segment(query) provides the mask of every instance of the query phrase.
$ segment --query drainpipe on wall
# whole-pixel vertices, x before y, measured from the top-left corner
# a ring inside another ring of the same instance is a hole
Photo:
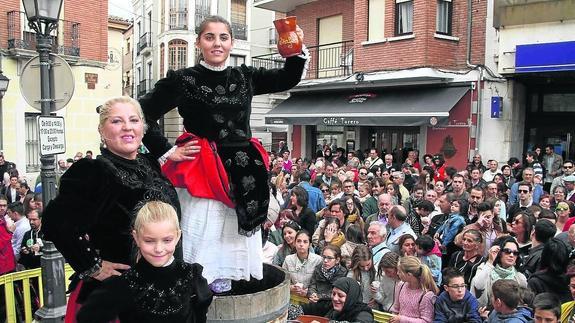
[[[468,0],[467,3],[468,7],[467,24],[467,43],[466,62],[466,66],[472,69],[476,69],[479,71],[477,83],[475,89],[477,92],[477,119],[475,133],[475,151],[477,152],[479,149],[479,141],[481,133],[481,129],[482,105],[482,96],[481,85],[483,69],[480,65],[475,65],[471,63],[471,51],[472,29],[472,21],[473,17],[472,10],[472,0]]]

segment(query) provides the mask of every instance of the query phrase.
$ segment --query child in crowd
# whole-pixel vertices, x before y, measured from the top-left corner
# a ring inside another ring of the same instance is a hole
[[[447,322],[483,322],[478,311],[479,306],[476,298],[467,290],[463,273],[454,268],[449,267],[444,269],[442,275],[444,291],[440,294],[434,306],[435,310],[434,323]]]
[[[93,292],[80,309],[77,315],[77,322],[107,322],[119,318],[120,322],[136,322],[140,323],[151,322],[206,322],[206,312],[212,300],[212,293],[208,287],[206,279],[202,275],[203,266],[196,264],[189,264],[174,258],[174,252],[181,235],[176,210],[165,202],[153,201],[145,204],[137,214],[132,235],[138,248],[136,264],[120,276],[114,276],[103,282],[102,286]]]
[[[432,322],[434,314],[434,303],[438,289],[433,280],[429,267],[421,262],[417,257],[410,256],[406,256],[399,259],[398,268],[398,273],[402,282],[399,282],[395,292],[395,302],[390,312],[397,314],[388,320],[391,323],[408,322]]]
[[[399,255],[394,252],[389,252],[384,254],[379,264],[376,283],[372,283],[371,291],[374,299],[381,310],[389,313],[394,303],[395,292],[397,284],[400,280],[398,273],[398,267]]]
[[[551,293],[541,293],[536,296],[533,302],[534,312],[534,316],[535,322],[558,323],[560,319],[561,315],[561,304],[557,296]]]
[[[366,304],[370,304],[374,305],[371,292],[371,284],[375,279],[375,269],[373,265],[372,254],[370,248],[364,245],[359,245],[354,249],[351,260],[351,267],[347,277],[353,278],[355,280],[360,284],[362,293],[362,302]]]
[[[441,283],[442,254],[438,244],[431,237],[427,235],[422,235],[415,240],[416,246],[417,254],[421,261],[428,266],[430,270],[434,280],[438,287]]]
[[[465,217],[467,216],[468,208],[469,203],[464,199],[460,199],[452,202],[451,205],[451,212],[447,220],[439,227],[434,236],[434,238],[439,240],[444,250],[448,245],[454,241],[455,237],[461,230],[465,225]]]
[[[533,322],[533,314],[529,308],[519,305],[521,301],[521,297],[519,289],[519,285],[516,281],[507,279],[501,279],[494,282],[492,286],[492,298],[491,302],[493,306],[493,310],[488,316],[487,323],[506,322],[512,323]],[[484,307],[480,309],[480,313],[483,317],[487,317],[487,309]]]

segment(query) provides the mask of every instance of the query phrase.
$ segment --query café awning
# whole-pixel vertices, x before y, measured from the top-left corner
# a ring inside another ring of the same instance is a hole
[[[412,89],[394,89],[390,88],[383,90],[379,89],[375,90],[364,89],[360,91],[309,93],[295,93],[265,115],[266,124],[326,125],[337,126],[418,126],[428,124],[442,124],[447,122],[450,110],[460,101],[470,88],[466,86],[459,87],[426,88]]]

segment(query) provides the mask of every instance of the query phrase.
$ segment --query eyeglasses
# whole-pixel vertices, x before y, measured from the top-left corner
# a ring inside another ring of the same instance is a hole
[[[563,166],[564,169],[571,169],[575,166]]]
[[[336,259],[335,257],[322,255],[321,257],[325,260],[332,260]]]
[[[359,172],[359,175],[367,175],[367,173],[365,172]]]
[[[502,251],[504,253],[509,254],[507,255],[519,256],[519,254],[520,254],[518,250],[512,250],[508,248],[503,248]]]
[[[325,192],[329,192],[329,189],[323,189],[320,191]]]
[[[463,285],[448,285],[448,287],[455,289],[463,289],[467,287],[467,285],[465,284],[461,284]]]
[[[529,190],[518,190],[519,193],[529,193]]]

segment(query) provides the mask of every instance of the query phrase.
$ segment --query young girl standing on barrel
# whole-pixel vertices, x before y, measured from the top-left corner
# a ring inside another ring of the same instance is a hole
[[[182,224],[184,260],[189,263],[199,263],[205,267],[204,274],[214,292],[221,293],[231,291],[231,280],[263,279],[261,237],[255,233],[266,219],[269,201],[267,155],[260,143],[251,137],[250,122],[252,96],[256,95],[289,90],[301,80],[307,58],[304,54],[287,58],[284,67],[280,69],[264,69],[245,66],[232,67],[225,65],[234,44],[232,30],[229,22],[218,16],[209,16],[201,23],[195,46],[201,50],[201,59],[199,65],[174,71],[168,71],[167,76],[157,82],[153,90],[140,99],[149,128],[143,142],[150,151],[155,151],[169,160],[163,167],[163,171],[176,187],[182,209]],[[178,138],[173,148],[160,131],[157,122],[163,115],[176,107],[183,120],[185,133]]]

